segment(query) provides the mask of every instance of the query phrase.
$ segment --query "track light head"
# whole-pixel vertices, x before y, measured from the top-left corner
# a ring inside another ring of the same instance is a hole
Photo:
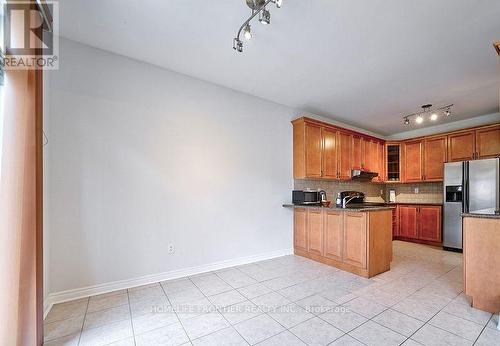
[[[275,0],[275,3],[277,8],[281,8],[282,6],[282,2],[284,1],[280,0]]]
[[[445,113],[445,114],[447,117],[451,116],[451,112],[450,109],[447,109]]]
[[[244,36],[247,41],[251,39],[252,37],[251,28],[250,24],[247,24],[243,30],[243,34]]]
[[[430,119],[430,120],[434,121],[438,119],[438,117],[437,112],[436,114],[435,112],[431,114]]]
[[[405,118],[404,123],[406,125],[410,125],[410,122],[408,118]]]
[[[243,53],[243,43],[239,38],[235,38],[233,41],[233,49],[241,53],[242,51]]]
[[[424,120],[423,116],[419,115],[415,118],[415,120],[417,124],[421,124]]]
[[[270,24],[271,15],[269,11],[268,10],[264,8],[260,13],[259,16],[259,20],[262,24],[266,25]]]

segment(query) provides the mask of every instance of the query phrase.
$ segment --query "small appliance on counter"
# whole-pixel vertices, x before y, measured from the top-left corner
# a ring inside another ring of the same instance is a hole
[[[364,203],[364,199],[365,197],[364,193],[355,191],[343,191],[338,194],[336,201],[336,206],[339,208],[346,208],[346,206],[350,203],[355,204],[359,204]]]
[[[338,194],[336,200],[336,206],[339,208],[365,208],[363,209],[369,208],[373,208],[382,207],[386,205],[385,203],[369,202],[365,202],[365,195],[363,192],[353,191],[344,191],[339,193]]]
[[[326,194],[325,190],[292,190],[292,203],[295,205],[321,205],[322,203],[327,201]]]
[[[395,203],[396,201],[396,190],[394,189],[389,189],[389,203]]]

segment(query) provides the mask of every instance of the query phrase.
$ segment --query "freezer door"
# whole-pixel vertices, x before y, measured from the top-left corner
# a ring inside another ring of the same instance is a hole
[[[477,160],[469,162],[469,186],[468,197],[469,211],[472,212],[483,209],[492,208],[497,208],[498,204],[499,186],[498,182],[499,170],[499,159],[487,159],[485,160]]]
[[[463,173],[463,166],[464,162],[452,162],[450,163],[445,163],[444,172],[444,186],[451,185],[455,186],[460,185],[462,185],[463,179],[462,175]]]

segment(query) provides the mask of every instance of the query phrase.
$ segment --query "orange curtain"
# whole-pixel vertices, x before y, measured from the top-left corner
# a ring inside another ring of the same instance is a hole
[[[3,127],[0,181],[0,345],[41,345],[43,340],[42,263],[42,198],[42,135],[42,71],[7,71],[5,80],[3,100]]]

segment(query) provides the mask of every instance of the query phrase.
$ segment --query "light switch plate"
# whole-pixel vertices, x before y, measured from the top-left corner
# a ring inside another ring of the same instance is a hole
[[[419,193],[419,188],[417,187],[414,188],[414,193],[417,194]]]

